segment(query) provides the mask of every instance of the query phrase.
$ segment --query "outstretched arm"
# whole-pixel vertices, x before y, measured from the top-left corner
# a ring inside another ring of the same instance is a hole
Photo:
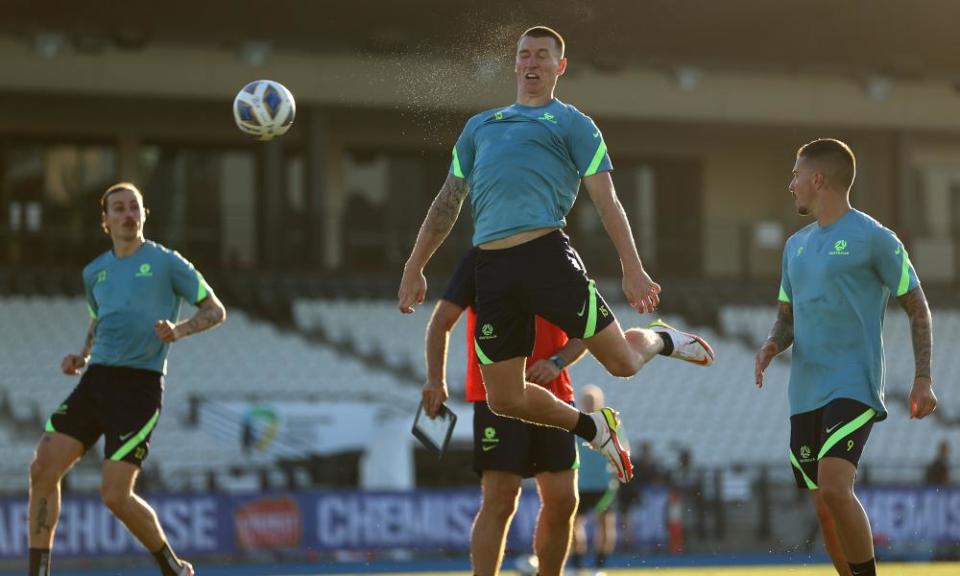
[[[763,387],[763,374],[773,357],[790,347],[794,340],[794,324],[792,303],[779,302],[778,315],[770,335],[761,347],[755,358],[755,380],[757,387]]]
[[[91,319],[88,329],[83,347],[79,355],[73,354],[68,355],[62,360],[61,367],[64,374],[71,375],[79,374],[80,370],[85,367],[91,354],[94,342],[97,323],[97,319]]]
[[[660,286],[653,281],[644,269],[637,251],[632,232],[627,216],[616,194],[609,172],[604,171],[582,179],[584,185],[599,214],[601,220],[618,253],[623,271],[623,290],[631,307],[642,313],[653,312],[659,303]]]
[[[426,292],[426,281],[423,271],[428,261],[447,236],[457,220],[463,201],[468,193],[468,187],[465,180],[449,173],[443,186],[433,201],[419,231],[415,244],[405,265],[398,294],[399,309],[404,313],[410,313],[414,310],[413,305],[423,302]]]
[[[907,313],[910,323],[913,349],[915,361],[915,380],[909,397],[911,418],[924,418],[936,409],[937,399],[932,389],[933,385],[931,374],[932,358],[932,316],[922,287],[918,286],[902,296],[898,297],[898,301]]]
[[[207,297],[199,303],[197,312],[188,320],[175,324],[167,320],[158,320],[155,326],[155,331],[160,339],[165,342],[172,342],[194,334],[208,330],[221,324],[226,320],[226,310],[222,304],[213,292],[209,292]]]

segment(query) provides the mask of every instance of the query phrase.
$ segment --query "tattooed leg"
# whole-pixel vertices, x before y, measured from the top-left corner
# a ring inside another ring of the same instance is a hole
[[[74,438],[54,432],[45,434],[38,445],[35,458],[30,467],[29,503],[28,508],[28,534],[30,548],[48,549],[52,547],[55,530],[60,511],[60,482],[63,476],[83,454],[83,445]]]

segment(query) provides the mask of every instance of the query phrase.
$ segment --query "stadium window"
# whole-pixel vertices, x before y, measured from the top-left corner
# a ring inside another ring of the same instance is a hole
[[[98,143],[42,142],[20,141],[3,146],[0,150],[0,236],[4,248],[0,253],[0,261],[10,265],[41,267],[67,267],[83,263],[105,248],[98,228],[99,216],[97,206],[100,193],[117,178],[118,154],[113,146]]]
[[[147,226],[147,236],[190,255],[197,266],[238,268],[251,267],[257,263],[257,164],[254,152],[245,150],[148,144],[141,147],[139,162],[140,181],[147,206],[151,208],[150,221]]]

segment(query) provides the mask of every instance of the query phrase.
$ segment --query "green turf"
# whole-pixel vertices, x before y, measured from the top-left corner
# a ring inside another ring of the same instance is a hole
[[[718,567],[625,569],[610,569],[605,572],[610,576],[642,576],[650,574],[669,576],[777,576],[785,575],[798,576],[836,576],[832,566],[822,565],[794,566]],[[960,576],[960,563],[918,563],[902,564],[884,563],[879,565],[877,573],[881,576]],[[392,574],[388,576],[468,576],[468,573],[460,572],[439,573]],[[516,575],[516,571],[504,570],[504,575]],[[576,572],[568,571],[568,576],[577,576]],[[584,571],[584,575],[592,575],[591,571]]]

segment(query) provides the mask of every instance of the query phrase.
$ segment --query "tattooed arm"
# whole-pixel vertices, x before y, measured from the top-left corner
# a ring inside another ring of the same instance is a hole
[[[158,337],[165,342],[173,342],[187,336],[208,330],[221,324],[226,320],[226,310],[214,293],[209,292],[207,297],[199,303],[197,312],[188,320],[175,324],[167,320],[158,320],[154,328]]]
[[[931,413],[936,408],[937,400],[932,390],[933,383],[931,375],[932,355],[932,316],[922,287],[918,286],[902,296],[898,297],[898,301],[907,313],[910,324],[915,363],[915,380],[909,397],[911,417],[922,418]]]
[[[910,323],[913,348],[915,360],[915,377],[931,379],[932,349],[932,319],[930,310],[922,288],[918,286],[906,294],[896,299],[907,313]]]
[[[443,186],[432,203],[417,236],[416,242],[405,265],[398,296],[400,310],[405,313],[412,313],[414,304],[422,303],[426,293],[426,280],[422,272],[431,257],[447,236],[457,220],[463,201],[468,193],[468,187],[464,179],[449,174]]]
[[[755,382],[758,387],[763,387],[763,374],[773,357],[790,347],[794,340],[794,332],[793,309],[791,303],[779,302],[778,315],[767,341],[762,345],[755,358]]]
[[[61,367],[64,374],[71,375],[79,374],[80,370],[86,366],[92,351],[97,323],[97,320],[91,319],[83,347],[79,355],[73,354],[68,355],[62,360]]]
[[[422,270],[435,251],[442,243],[456,222],[464,199],[469,191],[465,180],[449,174],[440,191],[433,201],[419,231],[416,242],[406,266]]]
[[[768,342],[773,342],[776,346],[776,354],[784,351],[792,345],[794,340],[794,321],[792,303],[779,302],[778,315],[774,325],[768,338]]]

